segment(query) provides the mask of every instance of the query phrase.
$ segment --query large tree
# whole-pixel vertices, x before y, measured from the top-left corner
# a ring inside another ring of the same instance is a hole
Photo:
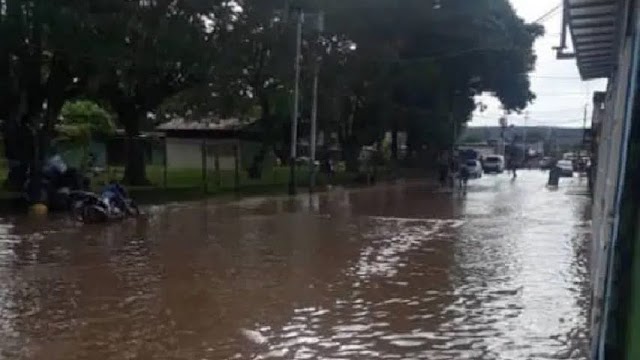
[[[385,0],[271,0],[267,1],[237,1],[241,11],[233,25],[233,45],[228,48],[206,86],[186,91],[189,95],[171,103],[173,108],[179,108],[182,100],[193,104],[184,108],[192,114],[195,105],[216,116],[260,114],[257,128],[261,131],[263,147],[254,160],[252,175],[259,176],[261,160],[268,149],[285,149],[278,154],[284,158],[289,138],[287,129],[290,118],[291,98],[296,10],[303,9],[306,14],[303,52],[302,117],[309,116],[311,70],[316,56],[322,55],[320,103],[320,128],[327,134],[336,134],[342,146],[344,157],[353,170],[357,164],[357,156],[362,145],[380,142],[385,133],[410,130],[410,146],[417,148],[426,145],[442,147],[450,143],[453,133],[467,121],[475,106],[474,97],[481,92],[495,93],[507,110],[520,111],[533,99],[527,74],[533,67],[535,56],[532,50],[533,42],[542,30],[539,26],[526,24],[517,17],[507,0],[445,1],[438,9],[433,1],[411,0],[396,2]],[[317,13],[325,11],[326,31],[317,43],[312,31]]]
[[[22,187],[28,169],[37,166],[44,155],[56,121],[65,100],[79,91],[85,82],[88,64],[98,45],[93,40],[95,34],[90,15],[91,7],[84,1],[72,1],[58,2],[47,0],[1,0],[0,5],[0,78],[0,118],[3,122],[3,132],[5,143],[5,153],[10,167],[8,185],[17,188]]]
[[[342,107],[354,112],[380,114],[381,96],[390,86],[391,101],[385,106],[393,108],[392,115],[386,124],[395,134],[400,127],[409,132],[409,146],[418,147],[426,143],[446,145],[441,139],[452,139],[453,133],[467,121],[475,107],[474,97],[479,93],[490,92],[498,97],[506,110],[521,111],[536,97],[531,91],[528,74],[536,63],[532,45],[543,30],[539,25],[526,23],[516,15],[508,0],[480,0],[476,1],[454,0],[438,2],[414,0],[400,2],[378,1],[364,2],[356,0],[335,2],[326,0],[324,4],[329,10],[328,18],[333,20],[328,29],[335,29],[346,35],[357,45],[357,49],[345,66],[354,65],[348,73],[355,79],[352,83],[376,84],[370,101],[359,101],[360,106]],[[376,63],[377,71],[368,74],[363,62]],[[385,126],[366,114],[367,125]],[[343,116],[347,119],[358,118],[358,114]],[[347,148],[359,149],[359,145],[348,144]],[[351,88],[355,93],[362,85]],[[350,102],[352,97],[346,96],[345,101]],[[378,109],[371,111],[370,106]]]
[[[224,41],[228,25],[234,15],[234,8],[224,1],[198,0],[189,1],[151,0],[135,2],[123,0],[112,0],[110,5],[114,10],[109,17],[103,19],[103,42],[113,45],[111,56],[99,65],[98,96],[109,103],[126,132],[128,152],[124,181],[133,185],[144,185],[148,183],[146,176],[144,143],[139,137],[146,123],[145,119],[167,99],[192,86],[199,86],[207,80],[211,65]]]
[[[259,118],[256,126],[261,135],[261,145],[252,161],[249,171],[250,177],[257,178],[262,175],[263,164],[269,152],[283,149],[283,129],[289,122],[289,92],[292,82],[292,68],[294,57],[294,41],[295,23],[288,2],[280,0],[265,0],[261,1],[240,1],[243,10],[235,29],[235,35],[239,39],[236,56],[232,58],[239,75],[238,82],[247,88],[242,94],[250,97],[259,111]]]
[[[248,174],[253,177],[260,177],[262,173],[262,166],[267,154],[271,151],[284,148],[282,143],[285,139],[282,130],[289,122],[290,90],[291,86],[293,61],[295,22],[286,1],[278,0],[264,0],[260,1],[236,1],[236,14],[227,31],[227,43],[224,49],[211,65],[211,70],[207,75],[207,81],[198,86],[187,89],[165,103],[162,107],[163,113],[179,116],[192,121],[210,121],[225,117],[256,118],[255,128],[261,135],[261,145],[252,161]]]

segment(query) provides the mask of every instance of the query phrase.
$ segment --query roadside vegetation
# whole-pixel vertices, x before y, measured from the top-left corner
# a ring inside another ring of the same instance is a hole
[[[493,93],[508,111],[521,111],[534,99],[528,74],[535,65],[534,41],[544,32],[540,25],[525,23],[515,12],[507,0],[408,0],[401,2],[386,0],[245,0],[139,1],[117,0],[78,0],[61,2],[48,0],[0,0],[0,107],[6,162],[6,186],[21,190],[30,167],[44,156],[56,138],[73,138],[86,145],[92,138],[110,135],[117,127],[126,133],[127,158],[118,176],[127,184],[137,186],[160,184],[158,171],[145,163],[144,148],[135,137],[176,116],[191,121],[215,118],[258,118],[256,129],[260,135],[260,147],[242,175],[244,183],[285,183],[287,174],[266,170],[265,160],[271,153],[286,162],[289,156],[296,22],[300,10],[306,12],[302,49],[301,119],[310,118],[312,68],[320,62],[318,130],[333,135],[347,174],[358,173],[358,157],[364,145],[381,149],[388,145],[389,163],[415,164],[433,158],[437,152],[448,147],[477,107],[476,94]],[[188,182],[202,175],[169,170],[169,184]],[[400,150],[398,136],[407,133],[406,148]],[[314,25],[322,12],[325,22],[323,29]]]

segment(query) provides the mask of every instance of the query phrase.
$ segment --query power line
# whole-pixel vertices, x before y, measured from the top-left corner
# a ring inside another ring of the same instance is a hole
[[[544,96],[553,97],[551,96],[568,97],[586,97],[590,95],[583,93],[535,93],[535,95],[539,97]]]
[[[550,119],[532,118],[527,119],[527,127],[552,126],[566,126],[573,125],[577,128],[582,128],[583,119],[571,119],[567,120],[563,119]],[[493,120],[497,121],[499,118],[479,118],[475,117],[471,119],[471,123],[474,120]],[[514,125],[515,128],[522,127],[522,125]]]
[[[558,119],[553,119],[543,116],[531,116],[530,115],[529,120],[538,121],[558,121]],[[486,119],[489,120],[495,119],[496,120],[502,117],[502,115],[500,116],[490,116],[492,115],[487,116],[475,114],[473,114],[472,118]],[[582,118],[578,119],[569,119],[569,120],[562,118],[558,118],[563,122],[577,122],[575,121],[582,123],[583,119]],[[511,118],[511,120],[521,120],[524,118]]]
[[[548,111],[541,110],[543,111],[528,110],[530,114],[554,114],[570,112],[574,112],[583,111],[583,107],[579,108],[569,108],[563,109],[547,110]],[[492,116],[504,116],[503,112],[497,114],[487,114],[485,115]],[[523,116],[523,114],[511,114],[507,116],[510,116],[515,117],[519,116]]]
[[[579,77],[559,76],[549,75],[530,75],[531,78],[551,79],[573,80],[581,80],[581,78]]]
[[[561,3],[551,9],[545,13],[536,20],[535,19],[534,23],[539,23],[543,22],[547,20],[552,16],[560,9],[561,9],[563,5],[562,1]]]

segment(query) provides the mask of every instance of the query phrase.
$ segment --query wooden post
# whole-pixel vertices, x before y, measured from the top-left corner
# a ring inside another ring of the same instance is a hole
[[[220,146],[218,145],[216,146],[215,147],[214,159],[215,175],[216,186],[219,190],[221,187],[221,183],[220,162]]]
[[[168,155],[167,140],[166,135],[163,139],[163,153],[164,151],[163,158],[163,183],[165,190],[168,186]]]
[[[204,191],[206,194],[208,191],[208,179],[207,172],[208,174],[207,167],[207,143],[205,138],[204,140],[203,138],[201,147],[202,157],[202,183]]]
[[[234,146],[234,151],[235,173],[235,182],[234,180],[235,191],[239,191],[240,187],[240,147],[239,142],[236,142]]]
[[[106,179],[104,179],[104,183],[107,184],[111,178],[111,171],[109,155],[109,140],[111,139],[107,139],[105,143],[106,144],[105,149],[105,163]]]

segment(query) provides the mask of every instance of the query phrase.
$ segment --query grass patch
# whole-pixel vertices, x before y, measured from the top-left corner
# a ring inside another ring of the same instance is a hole
[[[290,168],[286,167],[275,167],[264,172],[262,177],[258,179],[251,179],[246,171],[240,171],[239,176],[239,181],[237,185],[235,170],[222,170],[218,173],[212,170],[206,174],[206,182],[200,169],[167,169],[166,174],[163,165],[149,165],[146,169],[151,185],[139,187],[127,187],[132,196],[141,203],[160,203],[178,201],[198,200],[206,197],[227,196],[250,196],[288,193]],[[320,191],[328,185],[345,185],[366,184],[366,180],[353,174],[340,170],[329,179],[326,173],[318,172],[316,180],[316,185]],[[110,167],[109,169],[93,177],[91,181],[93,190],[99,192],[110,179],[121,180],[124,174],[124,167]],[[296,183],[299,192],[307,191],[310,180],[310,169],[305,166],[297,166],[296,171]],[[0,191],[0,201],[7,201],[22,197],[21,193]],[[0,181],[5,181],[8,172],[6,167],[0,166]],[[388,176],[388,171],[379,171],[379,178]]]
[[[260,179],[251,179],[246,171],[240,171],[239,176],[239,184],[236,186],[235,171],[229,170],[220,171],[217,175],[213,170],[207,174],[205,183],[201,169],[167,169],[166,176],[163,166],[147,166],[147,176],[151,183],[150,186],[128,188],[133,197],[142,203],[160,203],[164,202],[198,200],[206,197],[227,196],[249,196],[279,194],[288,193],[290,168],[286,167],[275,167],[264,172]],[[330,184],[337,185],[348,185],[356,183],[357,177],[353,174],[338,171],[330,180],[325,173],[317,173],[316,184],[320,190]],[[92,180],[93,187],[98,190],[111,179],[122,179],[124,168],[113,168]],[[300,192],[308,190],[310,179],[310,171],[308,167],[298,166],[296,170],[296,184]]]

